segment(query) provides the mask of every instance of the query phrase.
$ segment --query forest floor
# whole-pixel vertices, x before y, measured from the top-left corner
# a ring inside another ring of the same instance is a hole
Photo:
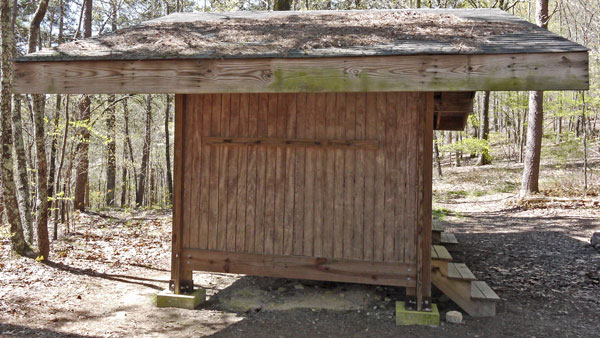
[[[110,218],[89,214],[80,214],[71,233],[52,243],[51,263],[44,264],[28,259],[10,257],[6,226],[1,228],[0,261],[0,337],[133,337],[137,336],[180,337],[211,335],[218,337],[247,337],[266,336],[289,337],[353,336],[532,337],[596,337],[600,329],[600,254],[588,243],[592,233],[600,230],[600,206],[597,196],[556,200],[548,199],[525,203],[515,202],[521,167],[497,165],[482,167],[444,168],[444,178],[434,178],[434,218],[445,225],[448,231],[456,234],[459,244],[453,255],[455,261],[466,263],[478,278],[487,282],[500,296],[496,318],[465,318],[462,325],[443,323],[438,327],[397,327],[394,318],[394,301],[404,298],[400,288],[204,273],[194,273],[194,284],[207,290],[208,300],[198,310],[160,309],[153,306],[153,295],[168,287],[170,258],[170,213],[166,211],[127,212],[113,211]],[[579,179],[580,168],[576,166],[570,169],[544,168],[542,186],[546,195],[564,195],[569,183]],[[450,300],[437,294],[434,300],[443,312],[459,309]]]

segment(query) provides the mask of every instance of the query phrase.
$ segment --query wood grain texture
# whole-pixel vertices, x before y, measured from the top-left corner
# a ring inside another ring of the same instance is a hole
[[[238,152],[238,174],[236,204],[236,227],[235,250],[237,252],[246,252],[246,226],[247,222],[246,215],[247,201],[246,203],[248,182],[247,178],[248,174],[248,149],[240,149]],[[240,134],[245,135],[249,135],[249,103],[250,99],[249,95],[241,95],[239,102],[239,130],[234,135]]]
[[[228,165],[230,153],[230,149],[224,148],[219,151],[219,167],[220,169],[218,173],[218,201],[217,224],[216,228],[217,232],[217,249],[221,251],[227,250],[227,217],[228,195],[227,183],[229,167]],[[226,136],[229,136],[229,123],[231,116],[231,109],[230,104],[231,94],[220,95],[221,101],[220,124],[220,133]]]
[[[183,145],[184,131],[183,124],[185,105],[185,100],[183,95],[175,95],[175,131],[174,174],[174,194],[172,236],[171,273],[171,280],[175,281],[175,293],[180,293],[182,279],[185,278],[182,273],[181,264],[181,258],[183,247],[182,237],[184,224],[183,219],[183,209],[184,205],[183,194],[183,182],[184,176],[183,172],[184,158],[184,150]]]
[[[286,157],[285,166],[285,194],[284,201],[285,205],[284,216],[283,253],[285,255],[293,255],[294,231],[295,193],[296,163],[296,153],[293,149],[287,148],[285,153]],[[285,96],[286,108],[285,113],[287,117],[287,122],[285,128],[285,137],[290,138],[295,138],[297,129],[296,125],[297,119],[297,95],[289,94]]]
[[[324,191],[323,242],[323,255],[326,257],[333,257],[334,249],[334,238],[335,196],[335,152],[329,151],[324,152],[325,159],[324,178],[325,182]],[[334,140],[336,128],[336,117],[335,113],[336,101],[336,93],[327,93],[325,96],[325,138]]]
[[[306,149],[296,149],[294,200],[295,207],[294,208],[293,247],[293,255],[300,255],[304,253],[304,208],[305,169]],[[296,101],[296,137],[302,138],[306,136],[306,100],[307,94],[303,93],[298,93]]]
[[[247,204],[246,205],[246,233],[245,248],[244,252],[254,252],[255,248],[256,228],[256,207],[258,202],[257,183],[258,172],[257,169],[257,152],[256,148],[248,148],[248,163],[246,195]],[[257,124],[259,104],[259,94],[250,94],[249,97],[248,120],[248,136],[252,137],[256,137],[258,134]]]
[[[304,255],[313,256],[314,232],[314,227],[315,223],[314,219],[315,215],[314,210],[315,205],[314,201],[315,175],[315,164],[316,154],[315,150],[310,148],[306,150],[305,158],[304,199],[304,222],[303,226],[304,230],[304,246],[303,251]],[[305,137],[310,138],[314,138],[315,122],[315,112],[316,98],[317,94],[313,93],[307,93],[306,100],[305,111],[300,113],[305,114]]]
[[[344,167],[344,150],[335,150],[334,153],[334,190],[334,226],[333,243],[334,247],[333,256],[335,258],[343,258],[344,221]],[[344,129],[345,124],[346,102],[346,93],[336,93],[335,120],[335,125],[334,129],[336,138],[343,138],[345,134]]]
[[[321,148],[359,149],[372,150],[377,150],[380,146],[378,139],[329,139],[321,137],[317,137],[308,139],[273,137],[214,137],[208,136],[202,138],[202,142],[207,145],[220,146],[228,146],[232,147],[239,146],[254,146],[277,147],[283,147],[287,148],[296,147]]]
[[[30,94],[56,93],[73,94],[179,93],[186,94],[198,93],[271,92],[353,92],[376,91],[463,91],[496,90],[585,90],[589,88],[588,51],[553,53],[454,55],[416,55],[294,59],[276,58],[254,59],[190,60],[86,61],[52,62],[43,61],[29,62],[15,62],[15,78],[13,90],[17,93]]]
[[[227,191],[226,228],[226,235],[227,251],[236,251],[237,220],[237,210],[236,206],[237,202],[238,176],[238,158],[240,149],[235,148],[229,150],[227,161],[227,170],[226,187]],[[228,135],[239,135],[240,105],[240,94],[231,94],[230,101],[230,114]]]
[[[186,258],[186,263],[195,270],[229,273],[237,273],[253,275],[344,282],[413,287],[414,283],[414,267],[410,264],[396,263],[371,262],[295,256],[263,255],[240,253],[231,253],[192,249],[187,249],[183,253]]]
[[[417,255],[415,238],[418,215],[419,200],[417,163],[419,144],[416,124],[425,110],[426,94],[381,92],[377,93],[217,94],[186,95],[187,111],[184,126],[186,138],[182,142],[186,150],[181,160],[185,167],[182,173],[183,191],[182,207],[184,248],[229,252],[330,258],[335,259],[415,263]],[[318,140],[318,146],[296,146],[290,140],[311,144]],[[363,146],[369,142],[378,146]]]
[[[201,148],[202,158],[200,172],[200,198],[198,206],[199,216],[199,244],[198,248],[204,249],[208,249],[208,239],[210,223],[209,222],[209,204],[210,192],[209,188],[210,180],[210,154],[216,150],[208,148],[203,142]],[[203,104],[201,112],[202,118],[202,126],[201,130],[203,135],[210,135],[211,131],[212,105],[213,95],[203,95]]]

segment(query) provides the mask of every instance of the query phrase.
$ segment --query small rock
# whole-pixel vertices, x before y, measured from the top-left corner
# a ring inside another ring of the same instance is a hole
[[[389,302],[392,300],[388,297],[385,297],[384,300],[385,302]]]
[[[446,322],[451,323],[457,324],[461,324],[462,322],[462,313],[457,311],[450,311],[446,313]]]
[[[279,287],[277,290],[277,291],[282,292],[286,291],[286,288],[282,287]]]
[[[297,290],[303,290],[304,288],[304,286],[300,284],[297,284],[293,287]]]
[[[595,232],[592,236],[590,241],[591,245],[595,247],[600,246],[600,232]]]

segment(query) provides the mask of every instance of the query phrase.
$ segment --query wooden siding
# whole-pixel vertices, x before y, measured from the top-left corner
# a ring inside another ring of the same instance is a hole
[[[292,255],[342,260],[416,263],[416,232],[419,200],[417,190],[419,179],[418,163],[419,139],[417,128],[426,108],[428,93],[399,92],[389,93],[373,93],[225,94],[202,94],[186,95],[181,119],[183,123],[182,208],[183,249],[191,249],[284,256]]]

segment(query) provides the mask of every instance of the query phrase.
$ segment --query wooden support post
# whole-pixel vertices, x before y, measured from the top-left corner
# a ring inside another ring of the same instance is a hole
[[[418,311],[431,311],[431,244],[432,239],[431,228],[432,196],[432,157],[434,96],[433,93],[422,93],[426,101],[420,106],[424,109],[419,112],[419,153],[418,198],[419,202],[418,207],[418,222],[416,235],[417,259],[416,303]]]
[[[191,293],[193,289],[192,271],[184,268],[184,260],[182,256],[183,250],[183,212],[182,207],[183,203],[183,185],[184,151],[183,147],[184,131],[183,123],[185,111],[184,112],[185,95],[179,94],[175,94],[175,140],[174,163],[174,184],[173,207],[172,250],[170,289],[176,294],[187,293]]]

